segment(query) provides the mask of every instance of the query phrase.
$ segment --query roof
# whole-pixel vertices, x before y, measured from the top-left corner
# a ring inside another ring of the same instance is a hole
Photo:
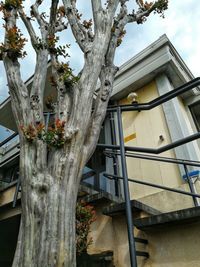
[[[112,99],[119,99],[128,95],[131,91],[135,91],[151,81],[158,75],[164,72],[168,77],[171,82],[175,88],[195,78],[194,77],[189,69],[186,65],[183,60],[166,35],[164,34],[158,39],[139,53],[133,57],[121,66],[115,80],[114,85],[114,89],[112,95]],[[200,93],[199,89],[193,89],[193,91],[183,95],[187,97],[191,95],[195,95]]]
[[[174,47],[166,35],[162,35],[161,37],[139,53],[133,57],[121,66],[116,76],[114,83],[114,87],[112,95],[113,100],[122,98],[128,95],[132,91],[136,90],[141,87],[153,80],[159,74],[164,72],[168,77],[174,86],[177,87],[189,81],[194,78],[192,74]],[[16,127],[15,120],[12,114],[10,96],[4,102],[0,104],[0,124],[12,130],[16,131]],[[199,94],[199,89],[192,89],[194,90],[184,94],[186,97],[189,96]],[[45,92],[46,97],[48,94],[50,89],[49,82],[47,77]],[[33,76],[28,79],[26,83],[30,87],[32,80]]]

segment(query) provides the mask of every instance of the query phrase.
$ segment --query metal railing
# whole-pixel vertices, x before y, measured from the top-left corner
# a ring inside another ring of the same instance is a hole
[[[197,205],[196,198],[200,198],[200,195],[196,194],[190,180],[189,173],[187,169],[187,165],[200,167],[200,162],[189,161],[187,160],[156,157],[151,155],[146,156],[141,154],[137,154],[131,155],[131,152],[136,152],[154,154],[158,154],[165,151],[169,150],[197,139],[200,137],[200,132],[194,134],[157,149],[151,148],[135,147],[125,146],[124,143],[123,127],[122,122],[122,112],[127,111],[134,111],[149,110],[166,102],[192,89],[200,84],[200,78],[196,78],[196,79],[181,86],[153,100],[148,103],[138,104],[113,106],[109,106],[107,110],[110,113],[116,112],[117,116],[117,125],[119,141],[119,145],[115,144],[108,145],[106,144],[98,144],[98,146],[104,149],[106,153],[115,154],[120,157],[121,168],[122,176],[115,174],[111,174],[105,173],[105,176],[110,179],[119,179],[123,180],[124,197],[125,197],[126,212],[128,235],[131,266],[132,267],[137,267],[137,261],[136,257],[137,255],[135,245],[136,240],[134,236],[134,229],[133,225],[131,205],[130,201],[129,182],[139,183],[147,186],[151,186],[186,195],[193,197],[195,205]],[[184,166],[186,177],[188,181],[191,192],[187,192],[173,188],[165,187],[161,185],[140,181],[128,178],[126,159],[128,156],[137,157],[143,159],[174,163],[181,164]],[[19,191],[20,185],[20,180],[17,187]],[[49,121],[49,116],[46,120]],[[16,196],[15,201],[16,203],[17,198]],[[5,144],[6,139],[3,143]]]
[[[179,160],[178,164],[182,163],[184,167],[191,192],[186,192],[184,191],[166,187],[159,185],[140,181],[129,178],[127,173],[126,156],[130,156],[126,153],[133,152],[138,152],[154,154],[158,154],[162,152],[167,151],[174,148],[182,145],[197,139],[200,137],[200,132],[194,134],[157,149],[150,148],[136,147],[125,146],[124,143],[123,127],[122,122],[122,115],[121,117],[123,111],[134,111],[149,110],[162,104],[192,89],[200,84],[200,77],[193,80],[153,100],[148,103],[127,105],[109,106],[107,111],[111,113],[116,112],[117,116],[117,124],[119,141],[119,145],[113,144],[109,145],[105,144],[98,144],[98,146],[106,150],[106,153],[108,153],[108,149],[110,149],[109,153],[117,152],[121,159],[121,168],[122,176],[105,173],[105,177],[110,178],[119,179],[123,180],[124,193],[126,210],[127,225],[130,257],[131,267],[137,267],[137,261],[136,257],[137,255],[135,247],[135,242],[134,231],[130,198],[129,186],[129,182],[136,182],[141,184],[150,186],[160,188],[174,192],[187,195],[193,197],[194,202],[196,207],[198,204],[197,199],[195,198],[200,198],[200,195],[196,194],[190,179],[186,164],[186,162],[191,166],[193,163],[198,167],[200,163],[196,162],[185,161]],[[167,158],[166,162],[174,161],[174,159]],[[148,158],[152,160],[152,156]],[[161,161],[165,161],[163,157]]]

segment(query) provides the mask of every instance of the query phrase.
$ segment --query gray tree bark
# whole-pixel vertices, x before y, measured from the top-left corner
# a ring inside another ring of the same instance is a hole
[[[103,8],[101,0],[91,0],[94,28],[90,27],[88,23],[82,22],[78,13],[75,0],[63,0],[64,7],[59,9],[57,0],[51,0],[49,21],[39,12],[39,8],[43,1],[36,0],[30,11],[40,27],[40,39],[37,35],[30,19],[25,13],[20,0],[9,6],[1,4],[5,20],[5,41],[0,51],[5,66],[11,99],[13,113],[15,117],[20,137],[20,166],[22,214],[19,236],[15,256],[12,267],[76,267],[75,230],[75,209],[78,190],[83,168],[94,151],[97,143],[102,123],[105,117],[107,105],[112,91],[114,78],[118,69],[113,63],[116,47],[120,44],[125,25],[132,22],[142,23],[151,12],[166,9],[168,0],[161,0],[148,5],[142,1],[136,1],[139,7],[138,11],[129,13],[126,4],[127,0],[109,0]],[[65,123],[64,130],[65,143],[62,147],[53,147],[49,148],[46,142],[37,136],[30,142],[25,135],[22,126],[26,128],[30,126],[36,128],[39,123],[44,124],[44,103],[43,99],[49,56],[51,60],[52,74],[57,92],[57,105],[55,112],[56,118]],[[57,32],[65,29],[70,25],[76,41],[84,55],[84,66],[79,75],[79,79],[68,88],[60,76],[58,69],[59,63],[55,48],[50,42]],[[20,37],[17,43],[18,56],[14,56],[9,37],[10,32],[15,29],[18,16],[21,18],[29,34],[32,45],[35,50],[37,60],[31,90],[29,91],[20,74],[20,66],[18,58],[21,57]],[[97,91],[98,80],[100,84]],[[164,5],[158,8],[158,4]]]

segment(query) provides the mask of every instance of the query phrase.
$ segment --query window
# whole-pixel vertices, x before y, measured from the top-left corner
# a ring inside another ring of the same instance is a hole
[[[105,179],[106,179],[103,175],[103,174],[106,170],[106,161],[104,153],[103,155],[103,150],[97,147],[94,153],[84,169],[83,173],[83,177],[84,181],[85,182],[93,186],[95,190],[96,189],[101,189],[106,191],[106,183]],[[105,143],[105,129],[103,124],[101,131],[99,139],[99,143]]]
[[[195,124],[198,131],[200,131],[200,101],[199,101],[194,104],[190,106],[190,110]]]
[[[84,169],[83,174],[83,181],[86,183],[91,185],[95,189],[98,191],[98,189],[105,191],[113,195],[119,196],[120,188],[119,181],[115,180],[111,180],[107,178],[103,175],[105,172],[113,174],[118,174],[117,170],[116,169],[118,165],[118,158],[113,156],[114,157],[106,157],[103,148],[97,147],[93,155]],[[116,137],[114,132],[113,131],[115,126],[114,123],[114,119],[109,116],[107,116],[102,126],[102,127],[98,143],[105,144],[116,144],[116,140],[115,139]]]

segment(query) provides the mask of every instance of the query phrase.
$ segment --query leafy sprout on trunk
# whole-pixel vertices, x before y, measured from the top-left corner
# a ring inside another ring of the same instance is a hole
[[[88,236],[90,231],[91,224],[96,220],[96,213],[94,207],[82,201],[81,201],[77,203],[76,208],[76,249],[77,255],[80,255],[87,252],[87,248],[91,245],[93,241],[91,237],[90,239]]]

